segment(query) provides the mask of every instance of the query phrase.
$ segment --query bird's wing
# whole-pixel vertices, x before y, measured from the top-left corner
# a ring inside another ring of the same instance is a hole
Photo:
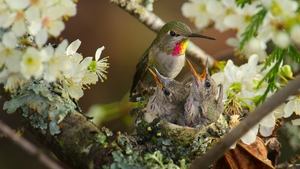
[[[138,91],[136,90],[139,84],[145,77],[149,64],[149,52],[150,48],[148,48],[136,66],[136,71],[134,75],[133,81],[130,92],[130,100],[135,100],[134,96]]]

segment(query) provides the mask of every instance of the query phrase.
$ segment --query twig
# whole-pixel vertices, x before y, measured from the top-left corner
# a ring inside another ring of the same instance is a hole
[[[158,32],[160,29],[165,23],[163,20],[153,13],[141,5],[137,3],[133,0],[111,0],[111,2],[117,5],[136,18],[147,27],[153,31]],[[214,63],[214,58],[209,55],[196,45],[193,43],[191,41],[187,50],[187,54],[192,57],[197,59],[201,59],[205,63],[208,57],[209,66],[210,64],[210,66]]]
[[[209,167],[212,163],[220,158],[230,147],[232,145],[246,133],[254,126],[277,107],[285,101],[289,96],[297,94],[298,90],[300,87],[300,76],[298,75],[295,79],[289,82],[288,84],[273,95],[262,104],[259,106],[235,128],[230,132],[224,136],[224,138],[211,149],[207,153],[201,157],[193,161],[192,166],[191,164],[191,169],[204,169]]]
[[[300,167],[300,164],[294,164],[282,163],[278,165],[275,167],[278,169],[294,169]]]
[[[12,129],[0,120],[0,131],[13,141],[27,152],[32,155],[35,156],[39,159],[39,161],[50,169],[64,169],[58,163],[51,159],[45,154],[36,147],[34,145],[24,138],[16,134],[13,129]]]

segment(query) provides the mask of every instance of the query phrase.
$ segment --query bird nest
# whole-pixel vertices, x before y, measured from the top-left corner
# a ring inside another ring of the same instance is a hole
[[[211,123],[203,127],[192,127],[175,124],[161,119],[157,118],[150,122],[145,120],[143,116],[139,116],[136,121],[136,132],[139,137],[145,142],[151,142],[158,139],[165,139],[169,140],[174,147],[179,146],[188,147],[192,152],[200,155],[206,152],[206,150],[219,140],[219,138],[225,134],[229,129],[228,122],[228,118],[222,114],[221,114],[216,122]]]

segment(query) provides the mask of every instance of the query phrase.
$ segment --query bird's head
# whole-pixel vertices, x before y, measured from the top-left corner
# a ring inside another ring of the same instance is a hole
[[[163,99],[169,100],[168,101],[168,102],[173,103],[178,103],[184,101],[187,96],[188,91],[188,87],[186,85],[179,82],[173,79],[166,77],[165,77],[158,72],[157,69],[154,68],[154,70],[150,69],[148,69],[150,73],[151,73],[157,86],[155,95],[156,94]]]
[[[160,29],[160,30],[155,41],[158,47],[165,52],[170,55],[175,56],[179,56],[185,53],[188,43],[189,38],[195,37],[196,38],[202,38],[211,40],[215,40],[214,38],[203,35],[197,34],[192,32],[190,28],[185,24],[181,22],[177,21],[172,21],[167,23]]]
[[[221,85],[217,85],[210,75],[208,70],[207,63],[206,64],[201,74],[198,74],[196,70],[193,66],[191,62],[187,59],[188,66],[193,76],[194,81],[193,82],[192,89],[191,89],[194,93],[196,98],[199,98],[199,100],[211,100],[213,99],[218,100],[220,96],[222,97]]]

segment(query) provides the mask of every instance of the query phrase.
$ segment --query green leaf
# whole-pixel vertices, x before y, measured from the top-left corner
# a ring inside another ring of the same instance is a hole
[[[283,49],[278,47],[275,47],[272,52],[266,60],[266,62],[264,66],[264,70],[272,64],[274,65],[272,67],[260,82],[258,83],[257,88],[261,87],[264,81],[268,83],[268,86],[263,95],[258,98],[255,103],[257,105],[261,103],[265,100],[269,93],[269,92],[276,91],[274,90],[278,89],[277,82],[276,84],[277,77],[279,73],[278,73],[282,65],[283,59],[287,52],[287,49]]]
[[[290,45],[287,49],[287,55],[296,62],[299,63],[300,63],[300,53],[299,52],[294,46]]]
[[[267,10],[264,8],[261,9],[261,10],[257,12],[254,16],[252,16],[250,24],[246,27],[245,32],[243,32],[241,36],[242,38],[241,42],[240,43],[240,50],[242,50],[247,42],[253,37],[256,36],[258,29],[262,23],[267,13]]]
[[[243,8],[246,4],[251,4],[252,0],[236,0],[236,4],[241,7]]]
[[[277,47],[275,47],[270,55],[266,58],[265,63],[263,69],[265,69],[270,66],[270,65],[278,60],[283,57],[283,55],[286,51],[287,50]]]

